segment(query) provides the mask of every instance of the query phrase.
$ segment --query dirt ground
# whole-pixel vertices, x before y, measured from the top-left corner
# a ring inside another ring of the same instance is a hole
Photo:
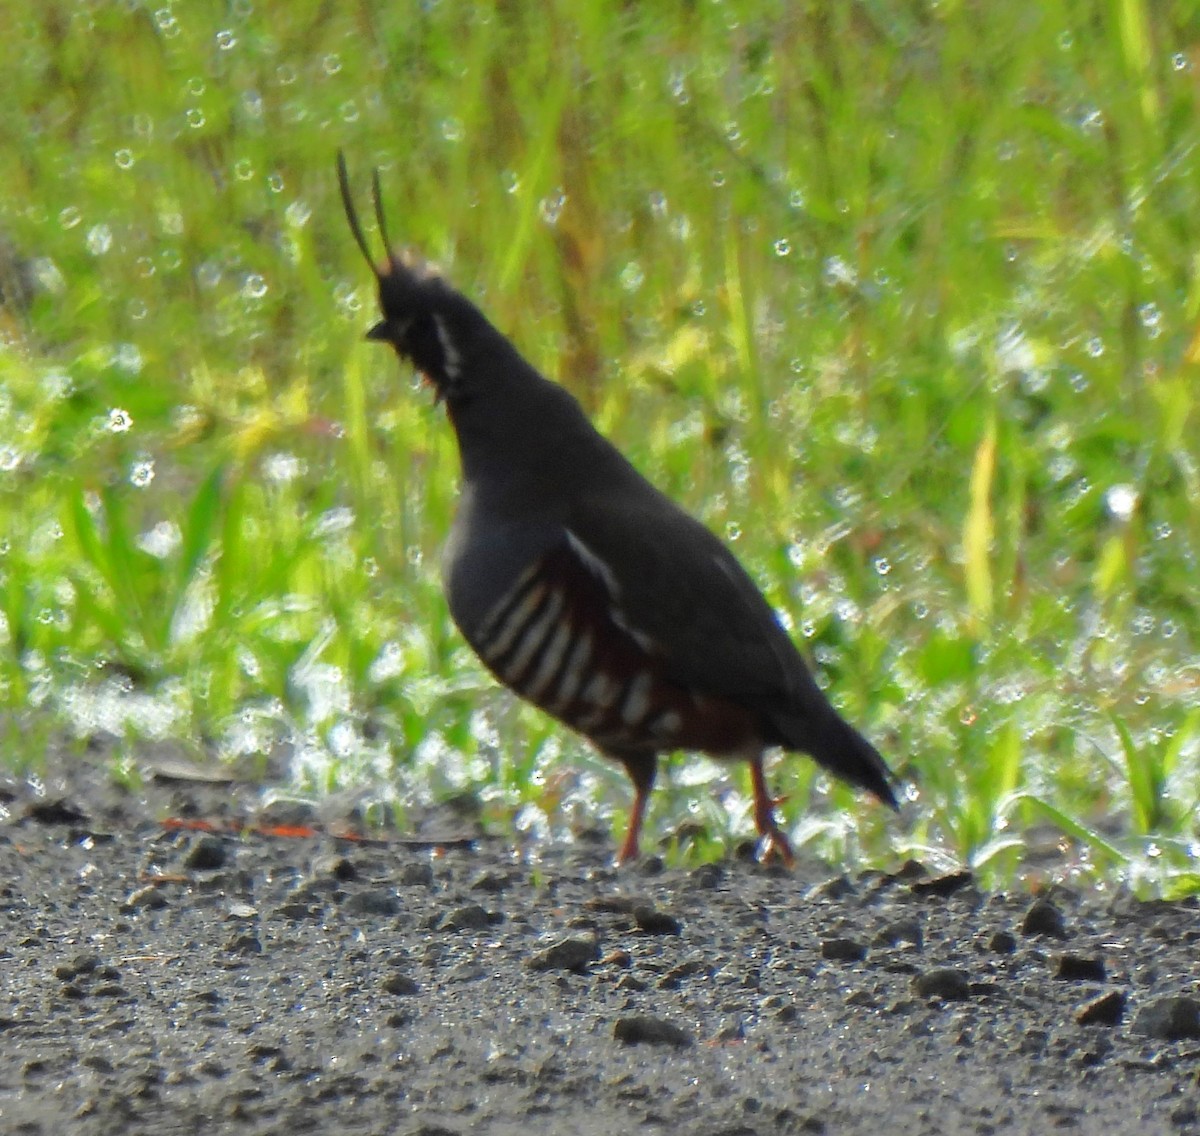
[[[1124,894],[983,895],[968,875],[933,878],[911,863],[889,874],[833,877],[817,868],[789,873],[740,860],[683,872],[653,859],[616,872],[604,841],[520,853],[494,840],[439,849],[394,838],[375,844],[279,832],[209,832],[163,827],[162,819],[304,821],[295,809],[259,811],[249,788],[169,782],[126,795],[101,772],[78,768],[35,789],[16,777],[1,783],[0,1133],[260,1133],[631,1133],[1009,1133],[1200,1134],[1200,904],[1140,902]]]

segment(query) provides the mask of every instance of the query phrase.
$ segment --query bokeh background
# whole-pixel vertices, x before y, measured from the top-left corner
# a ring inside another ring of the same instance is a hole
[[[0,760],[34,779],[54,759],[103,761],[136,793],[144,754],[165,746],[260,777],[274,792],[310,798],[350,789],[372,822],[405,825],[415,808],[455,800],[497,833],[556,838],[620,828],[629,793],[623,775],[557,726],[495,689],[452,628],[440,592],[437,555],[453,509],[457,458],[441,411],[387,352],[361,339],[375,312],[374,292],[337,200],[334,154],[344,148],[365,216],[377,167],[394,236],[436,260],[542,370],[563,382],[643,471],[725,537],[762,585],[843,711],[871,736],[909,785],[899,821],[790,758],[772,768],[789,828],[806,853],[837,862],[966,861],[994,880],[1041,874],[1178,894],[1200,887],[1200,738],[1198,628],[1200,293],[1200,3],[1140,0],[601,3],[82,2],[14,0],[6,6],[0,271]],[[649,818],[669,857],[721,856],[753,833],[744,772],[681,756],[671,761]]]

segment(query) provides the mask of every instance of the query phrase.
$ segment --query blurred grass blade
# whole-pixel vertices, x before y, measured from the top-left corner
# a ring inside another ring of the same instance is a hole
[[[111,586],[111,570],[103,541],[87,504],[86,495],[82,487],[77,484],[68,495],[72,528],[84,560],[88,564]]]
[[[1125,65],[1132,84],[1139,98],[1139,103],[1145,123],[1150,126],[1158,116],[1158,100],[1151,72],[1153,53],[1148,17],[1141,0],[1114,0],[1117,11],[1117,20]]]
[[[244,478],[239,470],[230,480],[222,519],[220,544],[221,554],[217,559],[214,572],[216,591],[214,623],[222,625],[228,621],[240,586],[249,590],[254,588],[249,566],[245,561],[243,534],[246,509],[246,487]]]
[[[1002,727],[991,746],[986,791],[993,801],[999,802],[1014,792],[1019,784],[1022,749],[1020,731],[1016,723],[1010,722]]]
[[[1021,804],[1030,806],[1067,835],[1072,837],[1085,846],[1094,854],[1098,853],[1113,863],[1128,864],[1130,860],[1129,856],[1099,833],[1040,796],[1030,793],[1021,792],[1013,794],[1004,811],[1009,812],[1014,805]]]
[[[139,552],[127,520],[122,485],[106,486],[102,493],[111,585],[116,599],[132,622],[140,629],[143,641],[152,649],[159,649],[165,641],[161,634],[161,621],[149,620],[146,602],[148,589],[141,586],[144,574],[138,562]]]
[[[1193,707],[1185,716],[1183,720],[1167,740],[1163,750],[1161,763],[1164,786],[1173,774],[1184,746],[1200,733],[1200,707]]]
[[[1106,541],[1097,560],[1096,566],[1093,572],[1093,587],[1097,595],[1103,599],[1112,596],[1129,578],[1125,540],[1120,536],[1114,535]]]
[[[212,535],[220,515],[226,466],[222,463],[217,465],[201,485],[194,498],[186,518],[182,534],[176,602],[182,597],[191,583],[202,561],[208,557],[212,550]]]
[[[1156,755],[1150,745],[1138,747],[1125,721],[1118,715],[1112,713],[1110,717],[1119,739],[1124,760],[1136,830],[1143,834],[1149,834],[1157,828],[1161,815],[1161,771],[1157,768]]]
[[[986,626],[990,620],[993,606],[993,587],[990,560],[994,528],[991,504],[991,492],[995,469],[996,449],[996,422],[993,414],[989,419],[983,438],[977,447],[970,482],[970,501],[963,532],[964,569],[968,602],[972,613],[980,626]]]
[[[189,601],[193,596],[193,588],[203,565],[214,557],[215,549],[213,535],[220,518],[226,467],[224,462],[217,464],[201,484],[193,498],[182,526],[180,552],[171,594],[163,605],[164,613],[160,635],[164,645],[177,641],[182,623],[181,618]]]
[[[538,108],[537,137],[529,147],[532,157],[520,172],[521,190],[519,194],[520,205],[515,224],[507,237],[507,253],[500,273],[499,288],[502,293],[512,289],[529,255],[536,223],[540,215],[540,198],[547,192],[549,174],[566,96],[570,88],[568,68],[557,71],[543,95]]]
[[[68,496],[73,531],[81,555],[69,573],[76,590],[76,622],[84,627],[92,624],[129,661],[143,662],[143,651],[132,634],[133,628],[121,591],[121,578],[112,563],[110,543],[100,530],[88,506],[85,489],[76,485]]]

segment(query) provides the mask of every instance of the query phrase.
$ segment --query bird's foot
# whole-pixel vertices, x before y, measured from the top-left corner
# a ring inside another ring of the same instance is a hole
[[[795,855],[788,839],[779,826],[775,816],[775,808],[785,801],[786,797],[773,798],[767,791],[760,767],[753,767],[755,795],[754,817],[760,835],[758,858],[761,863],[769,863],[777,859],[790,869],[795,865]]]
[[[631,829],[614,860],[614,866],[619,868],[637,860],[640,855],[640,850],[638,834]]]
[[[761,863],[770,863],[777,860],[789,869],[794,868],[796,861],[795,855],[789,840],[773,822],[770,827],[762,833],[759,843],[757,856]]]

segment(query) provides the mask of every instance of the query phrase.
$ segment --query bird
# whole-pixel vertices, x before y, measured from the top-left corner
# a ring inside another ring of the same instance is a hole
[[[595,427],[567,388],[543,376],[464,294],[418,254],[390,243],[377,168],[372,183],[373,207],[385,256],[374,259],[353,202],[344,154],[338,151],[336,174],[352,235],[376,278],[381,317],[365,338],[387,344],[430,385],[456,436],[462,470],[457,505],[443,551],[442,583],[451,616],[468,645],[501,684],[574,730],[626,770],[635,792],[627,832],[616,858],[618,865],[638,859],[644,819],[661,755],[683,750],[749,764],[759,857],[794,864],[794,850],[779,824],[764,774],[764,756],[772,748],[807,754],[836,777],[898,809],[892,773],[876,748],[834,709],[758,587],[723,541],[648,481]]]

